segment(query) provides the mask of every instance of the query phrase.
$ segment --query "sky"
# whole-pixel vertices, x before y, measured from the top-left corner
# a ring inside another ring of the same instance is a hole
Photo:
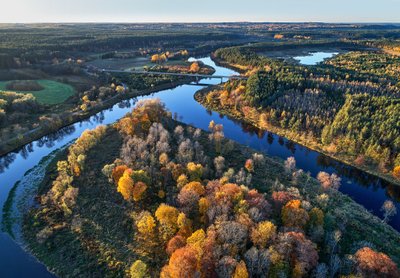
[[[269,22],[309,22],[313,21],[326,22],[400,22],[400,0],[263,0],[200,0],[196,1],[190,0],[0,0],[1,13],[0,22],[5,23],[67,22],[227,22],[246,21]]]

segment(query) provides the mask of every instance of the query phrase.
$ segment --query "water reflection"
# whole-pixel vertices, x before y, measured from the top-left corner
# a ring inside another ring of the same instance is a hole
[[[70,135],[74,133],[76,128],[73,124],[72,126],[68,126],[61,129],[38,140],[36,145],[40,148],[44,146],[48,148],[53,148],[55,145],[55,143],[62,141],[65,137]]]
[[[1,157],[0,158],[0,173],[3,173],[7,168],[8,170],[9,165],[11,165],[16,158],[16,153],[9,153]],[[26,156],[27,158],[27,155]]]
[[[267,141],[269,145],[272,145],[274,141],[274,137],[272,133],[268,132],[267,137]]]
[[[25,159],[27,159],[29,154],[29,153],[33,152],[33,144],[31,143],[28,144],[22,147],[21,152],[21,156]]]
[[[315,65],[325,60],[326,59],[331,58],[339,53],[337,52],[312,52],[305,56],[298,56],[292,57],[296,60],[299,61],[300,64],[305,65]]]
[[[132,106],[131,101],[129,100],[125,100],[121,101],[118,105],[119,108],[131,108]]]
[[[251,136],[255,136],[259,139],[264,140],[270,147],[274,147],[279,157],[279,150],[275,142],[277,138],[278,145],[285,148],[289,151],[291,155],[297,155],[297,150],[302,155],[307,157],[311,154],[316,154],[315,162],[319,171],[333,169],[339,176],[348,178],[347,184],[356,184],[367,188],[371,188],[375,191],[378,189],[387,189],[387,195],[397,201],[400,201],[400,188],[397,186],[385,180],[383,180],[378,177],[368,174],[368,173],[351,166],[338,161],[330,157],[312,150],[296,143],[285,138],[264,130],[261,130],[253,126],[228,117],[226,117],[236,125],[241,127],[241,131]],[[308,167],[303,168],[306,172],[311,164],[308,160]],[[212,115],[212,111],[207,110],[208,115]],[[265,151],[271,148],[264,148]],[[218,117],[222,117],[220,113]]]
[[[241,132],[231,133],[225,132],[226,136],[230,138],[264,152],[270,155],[279,157],[285,159],[290,156],[294,156],[297,162],[298,167],[309,173],[315,177],[321,171],[338,174],[342,179],[342,186],[340,190],[368,209],[377,216],[382,217],[382,212],[380,209],[385,200],[390,199],[395,202],[398,210],[400,210],[400,187],[378,177],[369,174],[356,168],[338,161],[330,157],[307,148],[285,138],[267,131],[262,131],[254,127],[226,116],[223,121],[224,127],[226,123],[228,128],[232,129],[231,124],[236,128],[240,128]],[[400,230],[400,213],[389,222],[395,229]],[[207,114],[212,116],[211,112],[207,110]]]
[[[319,171],[325,171],[329,173],[337,173],[342,179],[342,186],[341,191],[351,197],[356,201],[378,216],[381,216],[380,208],[385,200],[389,198],[397,203],[398,210],[400,210],[400,187],[360,170],[356,168],[340,162],[330,157],[307,148],[285,138],[268,131],[261,130],[255,127],[219,113],[215,113],[209,110],[205,110],[206,114],[212,119],[214,114],[219,119],[221,119],[224,126],[230,130],[225,132],[226,136],[241,143],[249,145],[254,148],[269,154],[275,156],[285,159],[289,156],[294,156],[298,163],[298,167],[316,177]],[[390,224],[400,231],[400,213],[393,218]],[[242,132],[230,132],[231,129],[238,129]],[[367,195],[368,201],[364,200]]]

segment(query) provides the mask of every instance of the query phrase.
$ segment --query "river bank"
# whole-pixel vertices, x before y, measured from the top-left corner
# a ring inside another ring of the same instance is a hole
[[[218,88],[218,86],[212,87],[214,88],[209,87],[201,90],[195,94],[195,99],[200,103],[206,107],[209,106],[208,108],[229,116],[237,120],[245,122],[252,125],[258,129],[270,131],[278,135],[289,139],[312,150],[319,152],[331,158],[375,176],[383,179],[400,187],[400,180],[394,178],[390,172],[386,173],[379,171],[378,166],[366,165],[358,165],[354,163],[355,157],[350,157],[344,154],[334,154],[328,151],[314,138],[304,138],[305,136],[301,134],[297,134],[279,127],[274,126],[270,124],[266,127],[262,127],[259,123],[243,117],[242,113],[229,109],[225,109],[216,105],[211,106],[205,102],[205,95],[210,91]],[[244,74],[248,71],[248,67],[231,64],[218,58],[212,54],[211,57],[216,64]]]
[[[164,84],[140,91],[130,91],[126,93],[117,95],[100,103],[94,107],[85,111],[73,112],[66,118],[62,119],[62,122],[56,122],[51,127],[42,125],[26,133],[0,143],[0,156],[17,150],[23,146],[41,138],[51,133],[70,125],[88,118],[103,110],[111,107],[117,103],[125,100],[141,96],[149,95],[158,91],[172,89],[181,85],[189,83],[194,81],[194,78],[185,78],[175,82]]]
[[[372,167],[356,165],[353,161],[343,155],[342,156],[334,155],[328,152],[319,144],[316,141],[309,138],[304,138],[304,135],[298,135],[294,133],[284,129],[271,125],[266,126],[261,126],[259,123],[247,118],[244,118],[242,114],[239,111],[231,109],[225,109],[217,105],[213,105],[206,102],[206,96],[210,91],[221,88],[220,86],[215,86],[211,87],[205,88],[195,93],[194,98],[206,108],[220,113],[251,125],[261,130],[268,131],[283,137],[287,138],[292,141],[314,151],[321,153],[333,159],[350,166],[365,172],[371,175],[376,176],[396,185],[400,187],[400,181],[395,179],[390,175],[379,172],[376,167]]]
[[[55,273],[48,268],[32,253],[28,243],[25,240],[23,234],[23,218],[35,204],[34,198],[37,196],[37,190],[43,182],[45,177],[49,174],[47,170],[50,164],[57,160],[65,151],[69,144],[59,149],[55,150],[41,160],[36,166],[25,173],[22,179],[15,184],[11,190],[2,210],[2,216],[1,227],[4,232],[8,234],[11,240],[16,244],[21,247],[24,252],[35,260],[37,264],[45,266],[47,269],[46,277],[55,276]]]

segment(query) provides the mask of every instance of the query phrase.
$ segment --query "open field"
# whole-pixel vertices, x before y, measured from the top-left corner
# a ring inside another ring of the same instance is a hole
[[[143,67],[148,66],[152,66],[155,64],[152,64],[148,58],[142,57],[136,57],[138,58],[121,59],[117,58],[103,59],[99,59],[92,61],[88,62],[87,65],[96,67],[102,69],[115,69],[122,70],[138,68],[142,69]]]
[[[96,67],[102,69],[128,70],[143,70],[144,67],[152,67],[158,65],[151,62],[149,57],[137,57],[136,58],[120,59],[121,58],[100,59],[94,60],[87,63],[87,65]],[[173,60],[165,63],[162,65],[168,66],[185,64],[185,62],[181,60]]]
[[[44,104],[49,104],[49,105],[61,103],[68,99],[71,96],[75,94],[75,90],[72,86],[58,82],[50,80],[38,80],[37,83],[45,89],[38,91],[16,91],[19,93],[29,93],[35,96],[38,102]],[[4,91],[8,91],[6,87],[9,81],[2,81],[0,84],[0,90]]]

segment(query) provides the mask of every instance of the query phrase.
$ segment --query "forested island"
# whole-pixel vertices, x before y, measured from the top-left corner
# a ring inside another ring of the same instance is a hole
[[[399,241],[399,234],[338,191],[341,181],[335,174],[320,173],[319,182],[296,167],[295,159],[291,158],[284,162],[273,159],[224,138],[223,126],[211,121],[208,133],[176,122],[160,101],[153,99],[138,103],[132,112],[112,126],[100,126],[94,130],[87,131],[49,166],[48,174],[39,189],[38,204],[25,216],[24,235],[32,252],[59,276],[167,277],[259,277],[265,275],[272,277],[290,277],[350,275],[398,277],[399,271],[396,265],[400,256]]]

